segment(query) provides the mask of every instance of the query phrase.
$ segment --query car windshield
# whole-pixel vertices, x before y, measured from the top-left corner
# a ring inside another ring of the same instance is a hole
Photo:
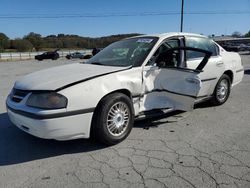
[[[141,66],[141,65],[151,50],[158,39],[157,37],[135,37],[137,38],[124,39],[126,40],[119,41],[112,44],[102,50],[93,57],[87,62],[85,63],[90,64],[102,65],[111,66]]]

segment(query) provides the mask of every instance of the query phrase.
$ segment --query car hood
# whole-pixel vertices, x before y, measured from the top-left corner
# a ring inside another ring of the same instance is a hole
[[[56,90],[75,83],[80,83],[78,82],[84,81],[100,76],[122,70],[128,69],[128,67],[101,66],[99,65],[85,64],[77,63],[79,64],[75,64],[65,65],[44,70],[43,70],[29,74],[25,76],[19,80],[15,82],[15,86],[13,86],[17,89],[26,90]]]

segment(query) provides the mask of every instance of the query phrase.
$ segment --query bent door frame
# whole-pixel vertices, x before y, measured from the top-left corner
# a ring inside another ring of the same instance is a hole
[[[143,77],[143,91],[141,95],[140,106],[140,111],[147,111],[155,109],[166,109],[170,108],[176,110],[182,110],[187,111],[192,109],[196,98],[201,87],[201,79],[199,78],[199,74],[203,69],[207,63],[211,55],[211,52],[199,49],[188,47],[179,47],[170,49],[169,51],[184,50],[191,50],[201,52],[205,54],[203,59],[195,70],[181,67],[170,67],[162,68],[155,65],[147,66],[144,67],[142,75]]]

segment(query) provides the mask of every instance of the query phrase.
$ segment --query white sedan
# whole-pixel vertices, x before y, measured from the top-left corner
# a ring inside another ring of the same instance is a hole
[[[164,33],[166,34],[147,35],[130,38],[113,43],[104,49],[85,63],[66,65],[36,72],[25,76],[16,82],[6,101],[7,110],[10,120],[20,129],[34,136],[47,139],[66,140],[93,137],[106,144],[110,145],[118,143],[128,136],[133,126],[134,119],[141,118],[146,118],[155,114],[160,111],[167,112],[178,110],[188,111],[192,109],[195,103],[205,100],[209,100],[215,105],[221,105],[229,98],[231,88],[243,80],[243,68],[239,54],[226,51],[216,43],[208,38],[200,35],[185,33]]]

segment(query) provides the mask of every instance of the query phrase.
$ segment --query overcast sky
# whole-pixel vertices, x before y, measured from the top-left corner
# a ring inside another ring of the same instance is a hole
[[[180,30],[180,18],[181,0],[44,0],[40,1],[32,0],[1,0],[0,13],[0,32],[4,33],[11,38],[21,37],[30,32],[34,32],[39,33],[44,36],[52,34],[64,33],[65,34],[75,34],[83,36],[95,37],[104,36],[115,34],[134,33],[142,33],[146,34],[167,32]],[[208,35],[213,34],[217,35],[230,34],[236,30],[244,34],[250,30],[250,0],[185,0],[184,10],[186,14],[184,16],[184,31]]]

